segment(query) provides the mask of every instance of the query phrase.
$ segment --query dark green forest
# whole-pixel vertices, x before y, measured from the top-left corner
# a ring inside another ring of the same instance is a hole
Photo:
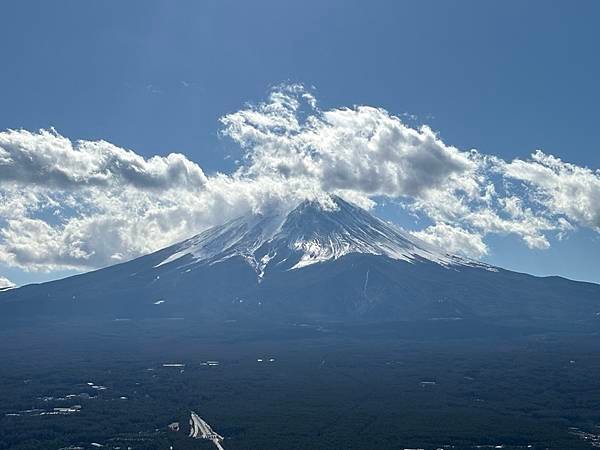
[[[402,331],[406,324],[396,323],[384,327],[352,329],[328,324],[291,324],[287,327],[246,329],[240,324],[112,323],[92,332],[84,326],[63,328],[40,325],[39,329],[4,330],[0,335],[0,449],[56,449],[73,447],[92,448],[91,443],[98,443],[109,449],[213,449],[211,441],[189,439],[186,426],[191,410],[196,412],[224,437],[224,449],[471,448],[501,445],[505,448],[591,449],[600,421],[600,337],[536,334],[513,338],[479,335],[464,338],[457,327],[434,338],[423,332],[421,337],[406,338]],[[81,405],[77,412],[56,415],[39,413]],[[183,430],[174,433],[167,428],[171,422],[180,422]],[[163,367],[174,362],[185,367]],[[218,365],[207,365],[205,361],[218,361]]]

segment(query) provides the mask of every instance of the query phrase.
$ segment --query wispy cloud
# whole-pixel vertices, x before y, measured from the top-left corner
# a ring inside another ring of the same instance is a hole
[[[146,85],[146,90],[152,94],[156,94],[155,95],[164,93],[163,92],[162,89],[161,89],[155,85],[151,84],[147,84],[149,85]]]

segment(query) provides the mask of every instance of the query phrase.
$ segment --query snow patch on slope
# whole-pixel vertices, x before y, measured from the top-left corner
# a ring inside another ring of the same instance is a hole
[[[288,214],[278,213],[240,217],[221,226],[210,229],[174,247],[175,251],[155,267],[161,266],[188,257],[182,265],[199,264],[213,264],[237,256],[242,257],[255,271],[260,282],[270,264],[280,264],[288,260],[291,264],[288,270],[296,270],[315,264],[338,259],[351,253],[372,254],[410,262],[426,260],[446,266],[466,265],[494,269],[490,266],[446,253],[406,233],[397,227],[379,219],[359,207],[352,205],[337,197],[333,197],[335,208],[324,208],[320,203],[305,201]]]
[[[212,228],[178,245],[178,250],[154,267],[158,267],[175,261],[189,254],[197,262],[208,261],[220,255],[217,262],[238,255],[246,257],[252,265],[261,266],[254,259],[254,254],[259,247],[268,240],[279,230],[285,219],[285,215],[281,214],[271,215],[254,215],[235,219],[223,225]]]

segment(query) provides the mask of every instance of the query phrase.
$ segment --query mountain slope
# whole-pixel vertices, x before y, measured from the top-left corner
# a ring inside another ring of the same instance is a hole
[[[351,253],[372,254],[410,262],[426,260],[445,265],[476,265],[493,270],[493,268],[452,255],[443,253],[375,217],[367,212],[346,202],[338,197],[334,197],[335,207],[328,207],[315,202],[305,201],[288,214],[276,214],[241,217],[221,226],[209,230],[175,246],[176,251],[157,266],[179,261],[182,267],[197,264],[221,262],[231,257],[240,256],[246,259],[261,278],[268,267],[281,266],[287,270],[299,269],[317,263],[335,260]]]
[[[600,309],[600,285],[575,282],[556,277],[538,278],[485,265],[436,250],[341,199],[333,198],[334,207],[326,207],[314,202],[304,202],[291,212],[242,217],[167,248],[128,262],[85,274],[48,283],[28,286],[0,293],[0,315],[5,319],[41,317],[59,317],[63,320],[80,317],[104,319],[151,317],[224,320],[238,319],[297,322],[311,320],[334,322],[363,322],[399,320],[458,321],[576,330],[596,328]]]

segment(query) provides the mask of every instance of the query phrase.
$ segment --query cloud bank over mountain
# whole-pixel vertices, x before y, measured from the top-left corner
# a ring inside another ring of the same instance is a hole
[[[252,105],[222,117],[222,136],[239,144],[245,157],[234,173],[207,175],[198,164],[179,154],[147,158],[104,141],[73,141],[54,130],[8,130],[0,133],[0,261],[29,270],[84,269],[103,266],[147,253],[250,211],[258,212],[272,208],[289,208],[306,198],[325,198],[332,192],[369,209],[382,197],[395,198],[404,210],[429,220],[433,225],[413,231],[416,236],[451,251],[479,258],[487,253],[486,235],[518,235],[529,248],[549,248],[552,238],[561,238],[578,226],[600,231],[600,171],[574,165],[538,150],[530,158],[508,161],[473,150],[463,150],[446,143],[428,126],[413,127],[381,108],[362,106],[321,110],[313,93],[298,84],[276,87],[264,102]]]

